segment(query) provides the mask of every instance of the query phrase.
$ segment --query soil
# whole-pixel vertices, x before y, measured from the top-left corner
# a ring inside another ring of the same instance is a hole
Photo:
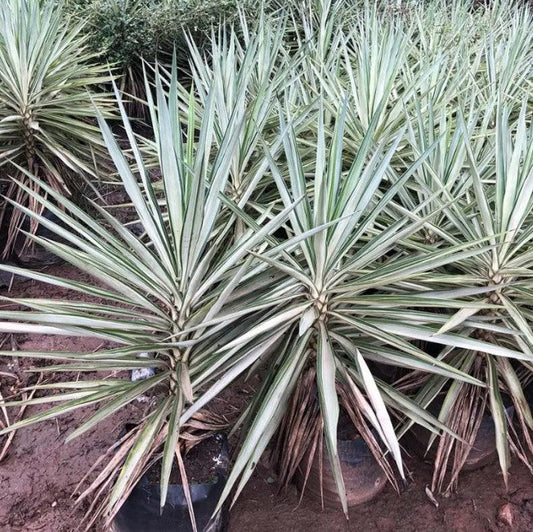
[[[431,467],[418,457],[407,458],[407,463],[412,474],[403,492],[398,495],[389,485],[375,500],[350,509],[348,522],[340,510],[332,509],[321,510],[320,506],[304,498],[301,502],[295,487],[280,493],[275,475],[266,458],[261,461],[231,512],[229,532],[323,532],[350,531],[440,532],[533,531],[533,475],[515,459],[510,471],[509,490],[505,488],[497,463],[492,463],[480,469],[462,474],[458,492],[447,498],[436,497],[437,506],[426,494],[426,487],[431,481]],[[79,423],[82,418],[98,408],[92,407],[69,414],[57,420],[45,421],[18,431],[9,446],[7,454],[0,463],[0,532],[69,532],[77,529],[87,507],[74,505],[73,493],[79,492],[78,482],[104,451],[115,442],[124,424],[139,419],[143,405],[132,404],[129,408],[66,445],[65,438]],[[13,342],[6,335],[0,336],[1,349],[16,348],[50,350],[93,350],[101,347],[101,342],[85,339],[62,337],[15,337]],[[0,362],[0,391],[6,399],[37,378],[42,365],[35,367],[27,360],[5,357]],[[9,295],[6,287],[0,288],[0,295],[12,297],[66,297],[69,291],[51,290],[36,282],[17,279]],[[238,411],[250,395],[250,385],[239,383],[220,400],[228,410]],[[55,265],[48,268],[48,273],[74,276],[74,271],[68,266]],[[22,414],[25,419],[42,410],[43,406],[35,405]],[[43,377],[50,380],[78,378],[75,373]],[[0,440],[0,453],[7,440],[4,435]],[[0,426],[4,421],[4,414],[0,410]],[[104,532],[100,527],[92,532]],[[16,414],[10,411],[11,419]]]
[[[203,440],[196,444],[185,456],[183,460],[188,482],[191,483],[202,483],[211,481],[216,477],[217,471],[217,462],[222,452],[222,440],[215,437],[211,437]],[[161,460],[154,463],[147,472],[147,476],[150,483],[159,484],[161,476]],[[182,480],[178,466],[174,464],[170,477],[170,483],[175,484],[182,484]]]

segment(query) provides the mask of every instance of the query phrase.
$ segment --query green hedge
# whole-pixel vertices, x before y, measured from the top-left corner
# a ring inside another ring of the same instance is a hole
[[[246,9],[257,3],[249,0],[66,0],[66,10],[77,19],[82,19],[88,22],[86,30],[90,35],[89,43],[94,50],[102,54],[111,63],[115,63],[120,69],[138,65],[140,56],[151,61],[158,53],[170,54],[176,46],[179,50],[184,42],[184,29],[199,39],[208,34],[212,25],[224,21],[228,21],[237,16],[239,8]]]

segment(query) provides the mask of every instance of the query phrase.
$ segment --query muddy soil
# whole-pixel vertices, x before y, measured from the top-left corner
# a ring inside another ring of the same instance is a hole
[[[527,469],[515,460],[510,472],[509,490],[506,491],[497,463],[461,475],[458,493],[446,498],[437,498],[438,508],[427,496],[425,490],[431,479],[431,468],[420,459],[412,458],[407,461],[412,474],[407,486],[400,495],[388,486],[375,500],[351,509],[348,522],[339,510],[323,510],[304,498],[300,503],[295,487],[279,494],[276,478],[266,459],[260,463],[244,491],[232,509],[229,526],[229,532],[308,532],[365,531],[436,532],[533,531],[533,477]],[[79,481],[102,453],[115,441],[124,423],[134,421],[141,415],[143,405],[133,405],[128,409],[66,445],[65,438],[78,424],[82,416],[92,413],[92,408],[26,428],[17,432],[0,466],[0,532],[69,532],[77,529],[86,507],[74,505],[73,494]],[[0,360],[0,392],[7,397],[39,374],[28,374],[26,370],[34,368],[30,362],[6,357]],[[16,337],[19,349],[92,350],[100,348],[99,341],[76,338]],[[66,297],[67,291],[53,290],[33,281],[17,281],[8,295],[6,287],[0,289],[0,295],[28,297]],[[221,400],[229,411],[237,411],[251,393],[249,385],[238,384]],[[49,273],[74,275],[73,270],[66,266],[51,266]],[[43,407],[35,406],[24,412],[24,419]],[[45,378],[77,379],[73,373]],[[10,339],[0,334],[4,350],[11,345]],[[0,436],[0,452],[6,440]],[[0,424],[5,419],[0,411]],[[100,527],[93,532],[104,532]]]

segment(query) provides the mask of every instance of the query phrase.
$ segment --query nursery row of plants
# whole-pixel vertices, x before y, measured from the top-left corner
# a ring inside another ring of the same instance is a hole
[[[151,397],[145,414],[112,452],[103,470],[92,478],[80,499],[91,501],[87,526],[102,518],[110,522],[143,473],[161,457],[161,507],[165,504],[173,462],[181,464],[185,443],[209,434],[209,403],[238,380],[259,374],[261,385],[232,428],[240,440],[220,503],[238,497],[262,455],[272,449],[282,485],[290,483],[298,470],[308,475],[314,455],[326,452],[345,514],[347,501],[337,446],[339,415],[364,440],[392,484],[400,491],[405,474],[402,444],[414,425],[430,430],[434,460],[433,493],[453,490],[485,416],[493,417],[495,446],[505,485],[512,455],[533,471],[533,418],[530,406],[533,359],[533,125],[533,22],[530,8],[519,3],[495,0],[486,6],[464,0],[416,2],[359,2],[308,0],[283,7],[255,5],[252,16],[237,7],[227,23],[219,23],[198,43],[186,32],[174,54],[136,60],[134,78],[141,119],[132,116],[132,96],[120,90],[120,70],[111,71],[98,51],[87,51],[91,35],[86,24],[52,1],[8,0],[0,16],[0,173],[8,206],[13,206],[6,251],[16,254],[17,229],[30,218],[29,239],[92,277],[93,282],[76,281],[6,263],[0,269],[78,293],[79,299],[7,299],[21,310],[0,310],[0,333],[97,337],[105,341],[100,351],[87,353],[4,351],[1,356],[46,360],[39,373],[83,372],[86,378],[34,385],[37,395],[25,404],[52,403],[51,408],[0,431],[0,435],[96,403],[100,408],[67,436],[76,439],[141,396]],[[131,225],[97,198],[104,184],[126,191]],[[147,379],[103,378],[117,371],[155,368]]]

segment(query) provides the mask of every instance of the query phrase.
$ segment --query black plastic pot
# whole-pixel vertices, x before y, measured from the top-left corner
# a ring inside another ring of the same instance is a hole
[[[387,482],[386,475],[372,454],[368,446],[361,437],[351,440],[338,440],[337,447],[345,484],[348,506],[355,506],[367,502],[372,499],[383,490]],[[340,501],[326,451],[324,450],[322,461],[322,489],[324,506],[337,509],[340,507]],[[320,503],[322,499],[321,495],[320,462],[318,455],[315,455],[305,489],[305,495]],[[304,473],[301,469],[297,477],[297,483],[300,491],[303,487]]]
[[[162,513],[160,513],[160,485],[149,480],[148,475],[144,475],[125,502],[116,516],[113,525],[113,532],[189,532],[193,530],[182,484],[171,484],[168,491],[167,500]],[[227,520],[227,511],[224,507],[213,519],[212,516],[228,477],[229,463],[227,440],[223,433],[212,436],[220,441],[220,453],[218,457],[207,457],[208,460],[216,459],[215,475],[205,483],[189,483],[198,532],[217,532],[226,530]]]
[[[1,220],[0,227],[0,263],[10,263],[18,266],[33,267],[45,264],[61,262],[60,258],[52,254],[43,248],[35,244],[30,253],[27,249],[22,257],[19,251],[23,249],[26,239],[23,232],[31,232],[31,223],[29,217],[24,215],[21,222],[20,233],[6,257],[4,252],[9,236],[9,226],[13,211],[13,206],[9,204],[5,206],[5,212]],[[35,235],[58,242],[64,242],[57,234],[40,224]],[[42,216],[52,222],[62,227],[66,227],[65,223],[48,209],[44,209]]]

